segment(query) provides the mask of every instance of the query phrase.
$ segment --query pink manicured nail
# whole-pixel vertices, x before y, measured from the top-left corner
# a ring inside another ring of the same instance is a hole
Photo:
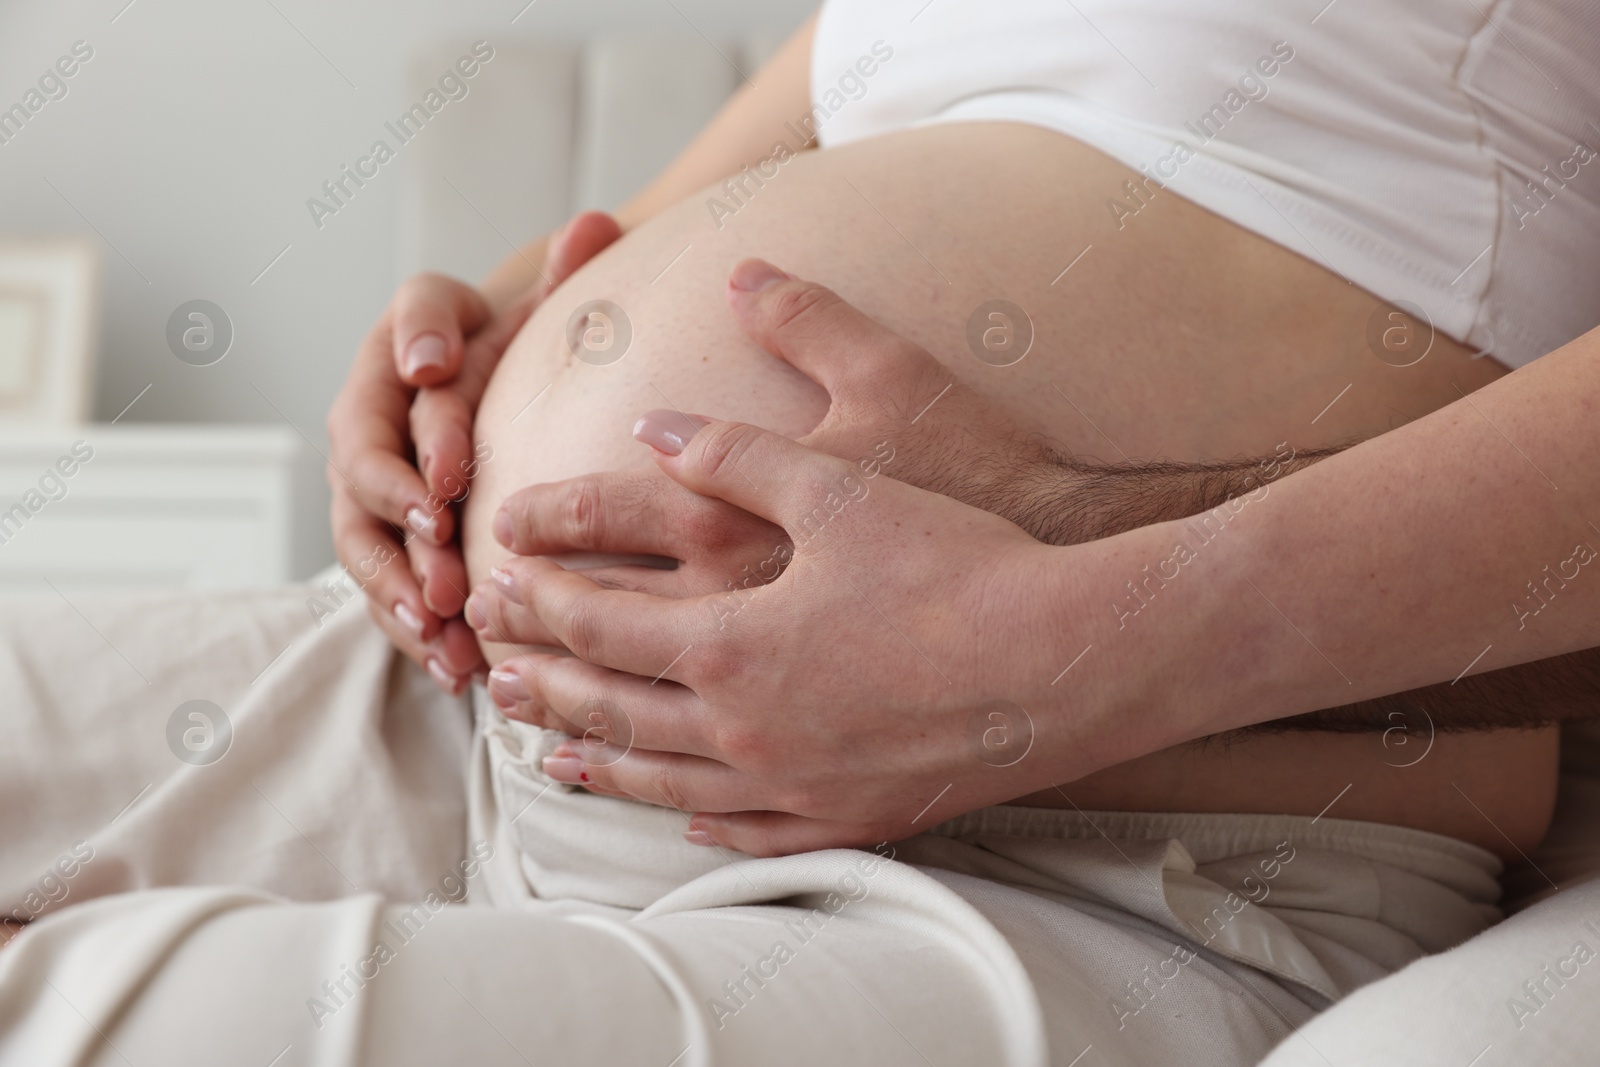
[[[469,626],[475,630],[482,630],[487,627],[488,623],[487,617],[484,611],[480,594],[475,592],[468,598],[464,610],[464,617]]]
[[[513,603],[521,605],[523,601],[515,577],[507,571],[496,566],[491,568],[490,575],[501,595]]]
[[[448,350],[446,341],[442,336],[429,333],[414,339],[404,354],[404,368],[407,376],[412,376],[422,370],[442,367],[446,364]]]
[[[739,263],[730,274],[729,283],[733,288],[746,292],[759,292],[779,282],[791,279],[789,275],[768,263],[758,259],[749,259]]]
[[[510,514],[502,508],[495,515],[492,522],[492,529],[496,541],[506,548],[512,548],[514,540],[514,525]]]
[[[552,779],[567,784],[583,784],[589,780],[582,759],[553,757],[544,758],[542,765],[544,772]]]
[[[456,695],[462,687],[462,682],[444,668],[441,662],[436,658],[429,658],[425,668],[437,684],[449,694]]]
[[[646,412],[632,428],[635,439],[668,455],[676,456],[680,454],[699,429],[709,424],[708,420],[671,410],[657,409]]]
[[[532,697],[519,673],[502,668],[497,668],[489,672],[489,691],[498,701],[503,696],[507,704],[528,700]]]
[[[424,629],[422,620],[416,614],[404,601],[397,601],[391,612],[401,624],[412,631],[420,640]]]
[[[405,518],[405,525],[414,532],[435,544],[440,544],[437,516],[429,514],[419,507],[414,506],[407,511]]]
[[[704,847],[714,847],[716,843],[710,836],[703,831],[691,829],[683,833],[684,839],[691,844]]]

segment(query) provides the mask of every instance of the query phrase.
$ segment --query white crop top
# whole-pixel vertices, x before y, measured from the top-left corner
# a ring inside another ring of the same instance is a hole
[[[1163,187],[1307,257],[1387,300],[1417,304],[1439,330],[1516,368],[1600,325],[1600,0],[930,0],[826,0],[812,55],[812,95],[819,140],[826,147],[928,122],[1022,121],[1073,136],[1143,173],[1146,190]],[[1126,226],[1140,203],[1135,191],[1108,199],[1106,211]]]

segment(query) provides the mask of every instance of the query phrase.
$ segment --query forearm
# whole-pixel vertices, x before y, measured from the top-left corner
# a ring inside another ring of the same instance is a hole
[[[1445,409],[1326,460],[1272,486],[1270,496],[1238,508],[1217,537],[1190,546],[1193,556],[1136,617],[1115,614],[1127,597],[1126,584],[1173,557],[1174,546],[1198,540],[1190,524],[1165,522],[1074,550],[1080,578],[1076,591],[1111,614],[1094,627],[1122,670],[1138,669],[1147,683],[1140,704],[1182,717],[1191,736],[1351,703],[1600,645],[1600,576],[1593,502],[1600,498],[1600,473],[1583,461],[1596,450],[1595,413],[1600,406],[1600,335],[1592,334]]]
[[[1271,457],[1207,464],[1158,463],[1098,464],[1053,454],[1014,490],[1006,507],[1010,516],[1040,540],[1057,545],[1081,544],[1156,523],[1197,516],[1252,494],[1264,499],[1273,482],[1342,451],[1334,448],[1297,452],[1284,443]],[[1458,680],[1261,723],[1248,729],[1259,731],[1314,730],[1347,732],[1431,726],[1440,731],[1530,727],[1600,714],[1600,647],[1465,677]]]

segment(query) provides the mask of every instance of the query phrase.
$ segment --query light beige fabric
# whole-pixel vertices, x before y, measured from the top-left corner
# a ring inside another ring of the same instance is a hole
[[[425,677],[401,664],[375,630],[358,598],[337,605],[318,588],[298,586],[270,592],[195,594],[7,598],[0,614],[0,693],[5,694],[0,764],[0,902],[6,915],[78,841],[92,842],[96,859],[67,881],[65,902],[150,886],[244,884],[299,900],[329,899],[367,890],[400,899],[413,899],[464,852],[466,812],[463,770],[472,724],[465,710],[442,701]],[[220,707],[233,736],[223,749],[223,722],[210,723],[212,751],[189,753],[181,735],[203,744],[205,726],[178,709],[194,699]],[[221,757],[204,766],[180,761],[168,736],[177,715],[178,748],[193,758]],[[46,914],[59,905],[39,893]]]
[[[1393,975],[1361,989],[1307,1025],[1264,1061],[1263,1067],[1387,1067],[1393,1063],[1469,1067],[1560,1067],[1593,1064],[1600,1046],[1600,957],[1600,881],[1591,880],[1548,898],[1448,952],[1420,959]]]
[[[894,847],[761,860],[686,845],[681,813],[587,794],[546,780],[537,765],[549,736],[440,695],[389,649],[355,600],[316,623],[305,587],[269,593],[13,604],[3,616],[6,749],[0,751],[0,905],[37,922],[0,951],[0,1064],[134,1064],[715,1063],[1253,1063],[1342,994],[1473,935],[1495,919],[1497,861],[1472,845],[1388,826],[1286,817],[1097,814],[1005,807],[973,813]],[[219,742],[183,709],[196,698],[215,702],[233,728],[225,755],[205,764]]]

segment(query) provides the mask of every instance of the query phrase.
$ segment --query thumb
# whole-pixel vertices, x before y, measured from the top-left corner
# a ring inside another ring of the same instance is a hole
[[[788,438],[748,424],[715,421],[670,410],[648,411],[634,427],[634,438],[656,449],[659,466],[674,480],[700,495],[718,498],[783,527],[792,536],[831,496],[859,498],[865,490],[853,464],[811,449]]]
[[[583,265],[619,238],[622,233],[619,223],[610,215],[597,211],[588,211],[577,215],[557,232],[548,246],[544,271],[548,290],[558,286]]]
[[[399,378],[412,387],[435,385],[453,378],[461,366],[465,336],[474,332],[490,315],[489,307],[477,290],[455,279],[437,274],[422,274],[409,279],[400,287],[393,304],[392,346]]]
[[[729,277],[727,297],[734,314],[747,335],[772,354],[791,364],[830,392],[829,423],[865,407],[910,419],[954,380],[952,375],[920,346],[886,328],[824,286],[796,278],[757,258],[739,262]]]

